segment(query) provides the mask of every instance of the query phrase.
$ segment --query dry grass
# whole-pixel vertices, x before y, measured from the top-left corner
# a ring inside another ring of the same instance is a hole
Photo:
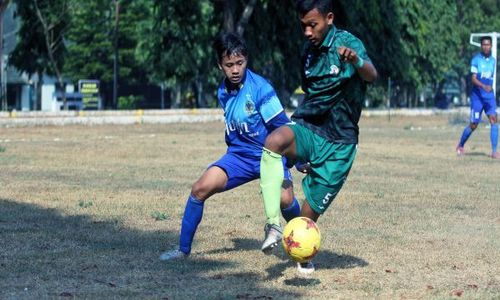
[[[294,267],[281,252],[268,257],[260,253],[264,216],[256,182],[213,197],[206,203],[204,218],[195,240],[193,255],[189,260],[164,263],[157,260],[161,251],[177,243],[180,220],[190,187],[209,163],[218,158],[225,150],[222,123],[124,126],[0,128],[0,272],[0,299],[64,298],[239,299],[317,298],[442,299],[460,297],[471,299],[498,299],[500,295],[500,201],[500,163],[489,159],[489,130],[481,127],[468,142],[469,155],[461,159],[454,156],[454,147],[463,127],[443,117],[413,117],[409,118],[366,118],[362,120],[359,153],[348,181],[334,203],[318,223],[323,233],[322,250],[316,258],[317,271],[312,279],[298,279]],[[301,175],[294,173],[298,196],[302,198],[300,186]]]

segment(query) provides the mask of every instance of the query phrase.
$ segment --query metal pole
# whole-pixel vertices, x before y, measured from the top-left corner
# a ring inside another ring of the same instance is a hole
[[[497,61],[497,48],[498,42],[497,40],[499,36],[499,33],[495,32],[493,33],[492,34],[492,56],[495,60],[496,65],[495,66],[495,72],[493,78],[493,91],[496,99],[496,88],[497,76],[496,71],[498,62]]]
[[[117,107],[117,96],[118,92],[117,88],[118,84],[119,60],[118,62],[119,57],[118,46],[119,23],[119,13],[120,5],[119,0],[113,0],[115,5],[115,16],[114,39],[114,48],[113,71],[113,95],[112,106],[115,110]]]
[[[390,123],[391,119],[391,79],[389,76],[388,81],[388,101],[387,105],[388,109],[388,120]]]

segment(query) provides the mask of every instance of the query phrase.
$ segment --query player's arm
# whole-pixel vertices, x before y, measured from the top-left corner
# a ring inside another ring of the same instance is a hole
[[[477,77],[477,73],[472,73],[472,81],[473,85],[482,89],[488,92],[491,92],[492,88],[491,86],[483,84]]]
[[[356,51],[350,48],[342,46],[337,49],[339,55],[344,62],[350,63],[356,68],[357,72],[362,79],[368,82],[373,82],[378,78],[378,74],[375,68],[372,63],[367,60],[363,60]]]

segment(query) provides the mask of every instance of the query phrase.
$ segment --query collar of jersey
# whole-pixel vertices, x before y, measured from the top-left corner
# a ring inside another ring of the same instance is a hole
[[[336,31],[337,31],[335,26],[333,25],[331,25],[329,30],[325,38],[320,46],[320,48],[329,48],[332,46]]]
[[[224,88],[226,93],[229,94],[233,94],[234,91],[234,95],[235,94],[243,88],[244,84],[243,82],[240,82],[237,88],[235,89],[229,89],[227,86],[225,80],[224,83]],[[245,74],[245,78],[246,80],[246,76]]]
[[[481,51],[480,54],[483,59],[488,60],[492,57],[491,53],[490,56],[486,57]]]

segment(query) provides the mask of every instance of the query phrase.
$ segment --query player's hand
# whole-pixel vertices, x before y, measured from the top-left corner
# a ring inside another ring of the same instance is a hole
[[[488,93],[492,91],[492,87],[488,85],[483,85],[483,89],[487,92],[488,92]]]
[[[356,52],[352,49],[342,46],[337,49],[340,57],[343,62],[347,62],[349,63],[356,64],[358,61],[358,56]]]
[[[295,167],[297,170],[298,171],[305,174],[310,173],[311,169],[310,163],[299,162],[295,164]]]

